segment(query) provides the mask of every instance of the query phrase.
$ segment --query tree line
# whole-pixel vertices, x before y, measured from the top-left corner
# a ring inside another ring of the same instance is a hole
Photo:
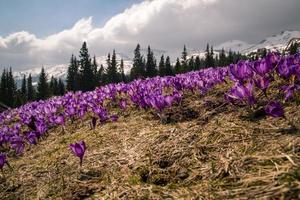
[[[27,78],[26,75],[23,75],[21,86],[18,90],[15,78],[14,80],[12,69],[4,69],[1,75],[0,86],[0,102],[5,105],[11,108],[17,107],[29,102],[48,99],[49,97],[56,96],[64,95],[66,90],[65,89],[65,85],[62,79],[58,79],[53,77],[52,76],[50,82],[48,82],[47,74],[45,72],[44,68],[42,68],[37,85],[38,86],[33,85],[32,75],[30,73]]]
[[[141,52],[141,46],[137,43],[134,53],[133,63],[129,74],[125,74],[123,58],[118,62],[115,49],[107,55],[106,64],[106,68],[101,64],[99,67],[95,56],[91,58],[87,47],[87,43],[83,42],[82,46],[79,52],[79,57],[72,55],[69,63],[66,80],[58,79],[54,77],[48,78],[44,68],[42,68],[37,85],[34,86],[31,74],[23,76],[21,88],[17,88],[13,75],[12,68],[4,69],[1,76],[0,85],[0,102],[10,107],[17,107],[31,101],[40,100],[44,100],[50,97],[63,95],[67,91],[88,91],[93,90],[97,87],[111,83],[128,82],[140,78],[145,78],[157,76],[170,76],[191,71],[198,70],[210,67],[222,66],[226,66],[232,63],[236,63],[242,59],[247,59],[254,60],[266,56],[267,50],[263,49],[257,53],[246,56],[230,50],[226,53],[223,48],[216,56],[212,46],[207,44],[204,56],[200,57],[199,55],[194,56],[188,54],[185,44],[181,56],[176,59],[175,64],[172,64],[169,56],[162,54],[158,61],[156,58],[152,49],[149,45],[145,57]],[[292,45],[289,53],[294,54],[298,52],[299,47],[296,43]]]
[[[209,67],[221,66],[225,66],[231,63],[235,63],[241,59],[245,59],[245,56],[230,50],[228,56],[223,48],[219,54],[220,55],[214,55],[213,47],[207,44],[205,55],[202,59],[199,55],[187,57],[189,56],[185,45],[180,59],[178,57],[174,66],[172,64],[169,56],[161,55],[159,61],[156,58],[153,51],[150,46],[148,46],[146,56],[142,55],[141,51],[141,47],[138,43],[134,51],[133,63],[129,74],[125,74],[124,69],[124,62],[122,58],[119,62],[116,57],[116,52],[114,49],[112,53],[108,53],[106,61],[106,68],[102,65],[98,66],[95,56],[91,58],[87,47],[87,43],[84,42],[79,52],[79,59],[73,55],[71,57],[66,80],[66,87],[68,91],[89,91],[94,89],[99,86],[105,85],[111,83],[128,82],[140,78],[145,78],[157,76],[170,76],[195,70],[197,70]]]

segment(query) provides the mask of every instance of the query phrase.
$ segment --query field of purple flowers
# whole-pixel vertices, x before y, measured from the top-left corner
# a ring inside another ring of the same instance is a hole
[[[0,195],[5,199],[30,199],[34,198],[77,199],[88,197],[108,199],[113,198],[126,199],[130,198],[171,199],[196,197],[200,198],[275,197],[290,198],[299,197],[300,191],[299,176],[300,152],[299,130],[300,126],[300,54],[283,56],[271,52],[267,57],[256,61],[244,61],[221,68],[211,68],[170,77],[158,77],[142,80],[136,80],[127,84],[111,84],[86,93],[79,92],[67,94],[61,97],[55,97],[45,101],[33,102],[16,109],[6,111],[0,114],[0,164],[1,173]],[[38,183],[33,185],[32,180]],[[54,186],[53,181],[58,185]]]

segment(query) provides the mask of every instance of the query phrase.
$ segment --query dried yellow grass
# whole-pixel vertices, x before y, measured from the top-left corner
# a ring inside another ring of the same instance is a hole
[[[244,116],[248,115],[246,108],[237,109],[225,103],[220,89],[204,97],[189,95],[180,106],[175,106],[165,113],[169,118],[168,123],[162,123],[151,111],[147,112],[133,108],[121,114],[118,122],[104,124],[90,131],[89,121],[68,126],[64,134],[58,129],[52,130],[47,139],[27,150],[23,156],[19,158],[10,159],[10,164],[14,167],[12,172],[6,167],[0,185],[0,199],[137,199],[300,199],[300,134],[299,129],[292,127],[291,123],[299,127],[300,119],[300,106],[295,103],[290,103],[286,108],[286,116],[288,120],[267,118],[251,120]],[[68,144],[84,139],[87,145],[87,149],[82,168],[79,168],[79,160],[69,151]]]

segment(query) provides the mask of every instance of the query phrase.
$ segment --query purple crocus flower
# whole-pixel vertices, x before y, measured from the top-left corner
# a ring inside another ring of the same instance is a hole
[[[291,69],[291,73],[296,76],[297,79],[300,80],[300,63],[297,63],[295,64],[290,67]]]
[[[0,169],[2,170],[4,166],[7,161],[6,160],[6,155],[4,154],[0,154]]]
[[[118,116],[117,115],[114,115],[110,116],[110,118],[112,122],[116,122],[118,120]]]
[[[277,69],[279,75],[285,78],[289,78],[291,74],[292,70],[293,69],[289,67],[288,62],[287,60],[284,60],[280,61],[280,62]]]
[[[255,99],[253,95],[253,84],[251,83],[249,83],[245,86],[241,84],[238,84],[233,88],[230,90],[230,92],[225,95],[225,97],[228,101],[233,102],[235,101],[233,100],[238,100],[247,102],[249,105],[253,105],[255,103]]]
[[[277,118],[278,117],[284,117],[284,110],[282,106],[279,102],[273,101],[271,102],[269,102],[265,108],[265,113],[270,116],[273,117]]]
[[[65,119],[63,115],[61,114],[55,117],[55,123],[59,125],[63,125],[64,127],[65,123]]]
[[[82,163],[84,155],[86,150],[86,146],[84,141],[80,141],[80,142],[72,144],[70,144],[70,149],[73,151],[74,155],[80,158],[80,166],[82,166]]]
[[[121,99],[119,103],[119,107],[123,110],[125,110],[126,109],[127,103],[125,99]]]
[[[36,129],[35,133],[38,138],[42,136],[47,130],[47,125],[42,121],[38,121],[35,123]]]
[[[253,76],[253,72],[251,67],[249,63],[250,62],[244,61],[240,61],[236,64],[231,64],[229,67],[229,69],[232,79],[240,81],[243,81],[248,79],[252,77]]]
[[[174,100],[174,97],[170,95],[163,97],[165,98],[165,102],[168,107],[171,106]]]
[[[265,92],[266,92],[266,91],[270,84],[270,82],[269,78],[264,77],[262,78],[257,79],[256,78],[255,83],[257,87]]]
[[[287,101],[292,98],[293,98],[294,95],[296,91],[300,91],[300,85],[295,84],[291,84],[293,85],[283,86],[282,88],[285,94],[284,100]]]
[[[10,138],[10,143],[12,148],[15,149],[16,153],[19,155],[23,153],[25,147],[23,139],[21,137],[17,135],[14,136]]]
[[[272,70],[272,65],[268,64],[268,63],[265,59],[261,59],[263,60],[255,61],[253,64],[253,70],[258,74],[263,77],[264,76],[270,71]]]
[[[24,132],[24,133],[26,137],[26,138],[30,144],[36,145],[37,143],[37,134],[36,133],[32,131],[27,131],[29,132]]]

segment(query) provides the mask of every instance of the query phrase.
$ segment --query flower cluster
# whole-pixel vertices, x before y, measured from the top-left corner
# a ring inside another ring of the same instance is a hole
[[[121,113],[131,107],[137,107],[141,109],[151,109],[157,112],[161,117],[165,109],[174,105],[179,104],[186,93],[190,92],[204,95],[215,86],[219,84],[231,84],[233,81],[233,86],[225,95],[226,100],[234,104],[244,103],[251,106],[255,106],[259,99],[259,92],[264,95],[268,101],[265,106],[265,113],[273,117],[280,117],[284,116],[284,111],[280,102],[272,100],[267,96],[271,85],[276,79],[282,79],[284,83],[289,83],[279,88],[283,95],[283,99],[287,101],[291,100],[300,89],[300,55],[282,56],[275,53],[271,53],[265,58],[255,61],[241,61],[228,67],[210,68],[178,75],[174,76],[160,77],[156,77],[143,80],[136,80],[127,84],[122,83],[116,84],[110,84],[89,92],[70,92],[63,96],[59,97],[55,97],[45,101],[38,101],[26,104],[16,109],[6,111],[0,114],[0,145],[5,151],[13,150],[17,155],[21,155],[27,146],[38,144],[40,140],[45,139],[47,133],[51,128],[60,126],[65,127],[68,123],[72,123],[76,120],[90,120],[92,129],[94,129],[104,123],[117,121],[119,116],[115,113],[111,113],[112,108],[118,108]],[[75,154],[79,156],[81,160],[83,156],[76,145],[71,147]]]
[[[267,57],[253,62],[247,61],[241,61],[236,64],[231,64],[229,67],[229,75],[231,79],[234,83],[234,85],[229,92],[225,94],[225,98],[230,102],[234,104],[238,102],[242,102],[251,106],[255,105],[258,99],[259,99],[258,94],[259,90],[269,100],[265,107],[265,113],[270,116],[275,117],[284,117],[284,111],[282,106],[280,102],[269,99],[268,95],[268,90],[270,87],[271,83],[278,79],[283,79],[285,83],[289,83],[288,85],[284,85],[279,88],[283,93],[285,101],[291,100],[296,93],[300,91],[300,56],[299,54],[287,56],[281,56],[275,53],[271,53],[267,55]]]

